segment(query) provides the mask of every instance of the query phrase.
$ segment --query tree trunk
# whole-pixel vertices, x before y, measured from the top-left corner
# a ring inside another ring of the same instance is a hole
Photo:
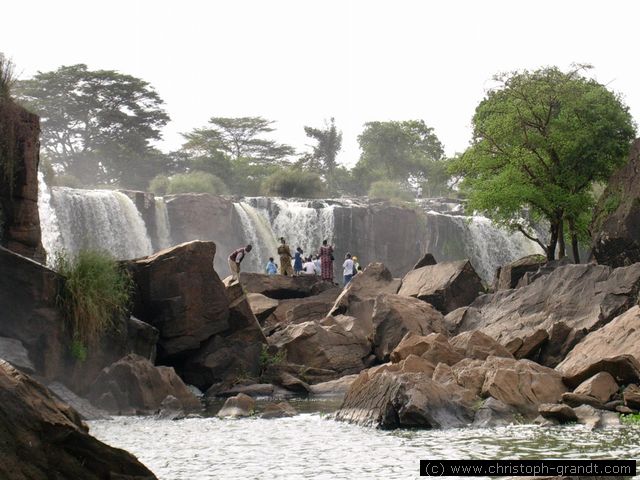
[[[556,222],[552,222],[550,226],[550,237],[549,244],[546,248],[547,261],[551,261],[555,259],[555,253],[556,247],[558,240],[558,226]]]
[[[580,258],[578,238],[578,234],[576,228],[575,222],[573,219],[569,219],[569,227],[571,238],[571,244],[574,262],[576,264],[580,263]]]
[[[564,231],[564,223],[561,218],[558,222],[558,258],[561,259],[566,256],[566,249]]]

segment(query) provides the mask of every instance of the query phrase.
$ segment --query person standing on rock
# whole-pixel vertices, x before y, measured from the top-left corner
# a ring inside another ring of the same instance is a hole
[[[274,263],[274,258],[270,257],[268,262],[265,268],[267,274],[269,275],[273,275],[277,274],[278,268],[277,264]]]
[[[321,276],[323,280],[328,281],[333,283],[333,263],[334,259],[333,252],[333,246],[328,244],[328,240],[324,239],[319,254],[321,266]]]
[[[345,260],[343,264],[343,270],[344,286],[346,287],[349,283],[353,277],[354,273],[354,263],[351,254],[347,253],[345,256]]]
[[[300,275],[303,269],[303,251],[299,245],[296,249],[296,253],[294,255],[294,266],[293,264],[294,273],[296,276]]]
[[[292,260],[290,248],[286,243],[285,237],[280,237],[281,244],[278,248],[277,252],[280,258],[280,274],[287,276],[293,276]]]
[[[231,253],[231,254],[228,258],[229,267],[231,272],[232,280],[239,280],[240,267],[241,261],[245,258],[246,254],[252,250],[252,245],[248,244],[247,246],[238,249]]]

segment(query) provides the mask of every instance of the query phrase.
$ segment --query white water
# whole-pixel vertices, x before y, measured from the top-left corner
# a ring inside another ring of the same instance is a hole
[[[60,241],[49,247],[54,250],[62,249],[73,255],[84,249],[97,249],[106,251],[119,259],[129,259],[150,255],[153,249],[145,224],[133,201],[121,192],[106,190],[85,190],[55,187],[51,191],[51,203],[58,219]],[[52,231],[47,231],[43,236],[53,236]],[[47,248],[47,254],[52,251]],[[49,227],[45,224],[43,229]]]
[[[38,172],[38,206],[41,229],[41,240],[44,248],[47,253],[47,264],[52,265],[55,259],[55,255],[62,247],[62,242],[57,215],[51,204],[51,191],[45,182],[43,172]]]
[[[277,243],[274,235],[266,219],[257,212],[252,206],[245,202],[234,203],[235,210],[240,220],[244,236],[244,243],[252,245],[252,250],[243,262],[243,270],[263,273],[267,262],[270,257],[277,257]]]
[[[160,249],[164,249],[173,245],[171,238],[171,231],[169,217],[167,208],[163,198],[161,197],[155,197],[155,216],[156,226],[158,245]]]

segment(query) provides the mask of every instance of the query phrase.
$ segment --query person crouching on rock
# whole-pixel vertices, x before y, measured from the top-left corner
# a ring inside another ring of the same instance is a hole
[[[231,272],[232,280],[239,281],[240,265],[242,261],[245,257],[252,249],[252,245],[250,244],[245,247],[235,250],[228,258],[229,267]]]
[[[285,275],[293,276],[292,260],[290,248],[286,243],[285,237],[280,237],[281,244],[278,248],[277,252],[280,258],[280,274]]]

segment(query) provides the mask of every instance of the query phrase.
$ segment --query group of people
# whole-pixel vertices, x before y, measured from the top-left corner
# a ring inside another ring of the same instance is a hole
[[[289,246],[286,241],[282,236],[277,251],[280,262],[279,268],[271,256],[264,269],[268,275],[280,274],[285,276],[312,275],[319,275],[324,280],[333,283],[334,247],[324,239],[317,254],[305,257],[302,248],[298,246],[293,256]],[[233,251],[228,258],[229,266],[233,279],[237,279],[240,271],[240,263],[252,249],[252,244]],[[360,270],[357,258],[347,252],[343,265],[343,277],[345,287]]]

